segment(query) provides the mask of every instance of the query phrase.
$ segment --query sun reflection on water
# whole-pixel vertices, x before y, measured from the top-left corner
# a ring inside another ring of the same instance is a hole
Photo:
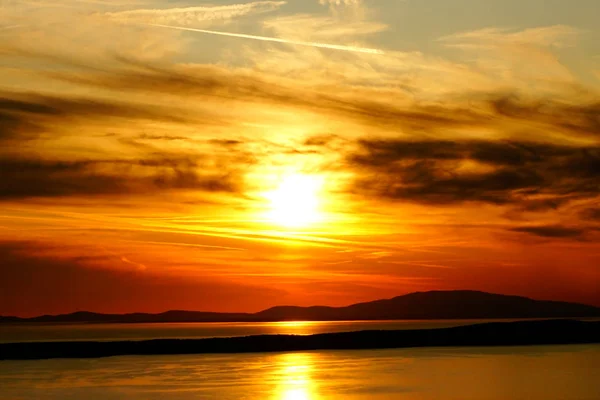
[[[316,392],[316,384],[312,378],[314,359],[315,355],[311,354],[293,353],[279,355],[275,358],[278,366],[276,380],[277,385],[275,399],[284,400],[314,400],[318,399]]]
[[[306,321],[281,321],[273,323],[273,326],[276,327],[276,333],[283,334],[306,335],[317,333],[316,330],[318,326],[318,322]]]

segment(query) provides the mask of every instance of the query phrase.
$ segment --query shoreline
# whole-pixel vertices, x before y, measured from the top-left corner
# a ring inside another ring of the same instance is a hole
[[[600,343],[600,321],[592,322],[560,319],[510,322],[492,322],[446,328],[403,330],[375,330],[307,335],[266,335],[220,338],[186,339],[159,339],[136,341],[93,341],[0,343],[0,360],[34,360],[60,358],[96,358],[133,355],[233,354],[238,353],[290,352],[297,351],[383,349],[425,347],[461,347],[551,345],[580,344]]]

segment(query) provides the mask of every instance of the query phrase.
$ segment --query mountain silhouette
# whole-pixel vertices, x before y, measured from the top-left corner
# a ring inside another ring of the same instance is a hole
[[[512,296],[473,291],[432,291],[413,293],[389,299],[379,300],[339,307],[316,306],[312,307],[278,306],[255,313],[227,313],[184,311],[173,310],[157,314],[140,313],[122,314],[105,314],[89,312],[81,312],[59,315],[46,315],[32,318],[0,317],[0,322],[11,323],[37,322],[44,323],[74,323],[78,322],[99,323],[188,322],[264,322],[301,320],[305,321],[376,320],[478,319],[600,317],[600,308],[582,304],[554,301],[543,301],[517,296]]]

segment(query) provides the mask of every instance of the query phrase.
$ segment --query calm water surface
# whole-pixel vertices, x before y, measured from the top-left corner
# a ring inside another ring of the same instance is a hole
[[[0,361],[0,400],[62,400],[171,399],[175,400],[206,399],[232,400],[243,399],[315,400],[342,399],[394,399],[417,400],[449,399],[462,400],[600,400],[600,345],[580,346],[543,346],[535,347],[420,349],[349,351],[327,351],[299,353],[183,356],[121,357],[88,360]]]
[[[0,325],[0,342],[35,341],[114,340],[138,340],[164,338],[192,338],[229,337],[268,334],[295,334],[304,335],[322,333],[367,330],[385,330],[441,328],[493,321],[515,321],[513,320],[433,320],[419,321],[411,320],[409,321],[339,321],[305,322],[247,323],[165,323],[143,324],[46,324]]]

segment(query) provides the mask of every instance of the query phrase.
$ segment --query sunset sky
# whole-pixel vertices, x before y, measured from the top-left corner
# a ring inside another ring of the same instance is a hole
[[[242,2],[238,0],[188,1],[156,0],[1,0],[0,5],[0,315],[28,316],[85,310],[103,312],[157,312],[173,309],[224,311],[257,311],[275,305],[341,305],[427,290],[470,289],[600,305],[600,0],[303,0]]]

